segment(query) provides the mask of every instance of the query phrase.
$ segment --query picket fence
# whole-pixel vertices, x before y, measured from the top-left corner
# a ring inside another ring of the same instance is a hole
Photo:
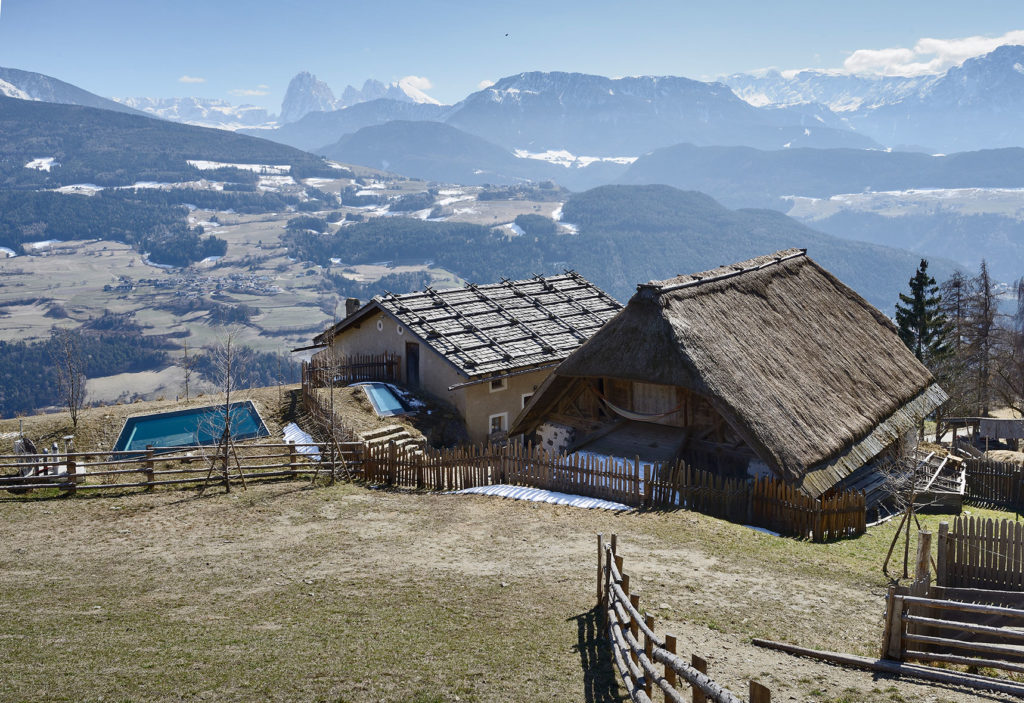
[[[966,482],[965,499],[976,504],[1020,512],[1024,511],[1024,473],[1021,466],[1009,463],[997,462],[982,458],[968,457],[965,461]]]
[[[302,387],[328,387],[333,379],[334,386],[342,386],[357,382],[370,381],[397,382],[399,375],[400,357],[392,352],[378,355],[368,354],[358,354],[338,357],[334,359],[302,362]]]
[[[1010,520],[997,520],[963,516],[955,518],[950,530],[948,523],[941,523],[938,536],[937,583],[942,586],[957,588],[974,588],[1007,591],[1024,591],[1024,525]]]
[[[783,535],[817,541],[824,541],[859,535],[866,531],[865,497],[859,492],[848,492],[817,500],[773,478],[730,479],[681,463],[670,466],[604,457],[556,454],[531,445],[511,444],[499,447],[493,446],[405,452],[393,445],[368,448],[363,458],[363,478],[370,483],[429,490],[452,491],[497,484],[515,484],[593,497],[645,508],[684,508],[734,522],[767,528]]]

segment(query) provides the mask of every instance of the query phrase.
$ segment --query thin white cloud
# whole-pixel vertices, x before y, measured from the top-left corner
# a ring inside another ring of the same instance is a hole
[[[853,52],[844,62],[842,72],[846,73],[908,76],[940,73],[971,58],[989,53],[1002,45],[1015,44],[1024,44],[1024,30],[1014,30],[997,37],[977,36],[949,39],[922,38],[911,48],[860,49]]]
[[[178,78],[178,82],[191,84],[198,83],[205,83],[207,79],[200,77],[196,77],[185,74]]]
[[[483,90],[492,86],[495,84],[495,81],[485,79],[480,81],[477,86],[477,90]]]
[[[248,97],[259,96],[264,96],[269,94],[269,86],[261,84],[255,88],[245,88],[233,89],[229,91],[230,94],[236,96]]]
[[[410,75],[404,77],[399,80],[399,84],[408,86],[416,89],[422,91],[430,90],[434,87],[428,78],[414,75]]]

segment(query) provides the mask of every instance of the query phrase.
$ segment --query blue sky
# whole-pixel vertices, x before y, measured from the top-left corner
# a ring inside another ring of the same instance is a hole
[[[484,82],[527,70],[568,70],[609,75],[668,74],[702,78],[772,66],[786,69],[817,67],[888,72],[937,70],[988,47],[993,36],[1012,43],[1024,43],[1024,19],[1024,2],[835,1],[793,2],[662,2],[548,1],[465,2],[461,0],[362,2],[297,0],[1,0],[0,5],[0,65],[47,73],[104,96],[204,96],[262,105],[276,112],[291,76],[302,70],[312,71],[339,93],[349,83],[360,85],[365,78],[393,81],[409,75],[426,79],[427,92],[443,102],[456,102]]]

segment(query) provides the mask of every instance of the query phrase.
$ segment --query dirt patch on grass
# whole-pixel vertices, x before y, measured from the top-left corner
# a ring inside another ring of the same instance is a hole
[[[857,540],[822,546],[777,538],[689,512],[610,513],[482,497],[371,490],[342,484],[308,490],[295,480],[231,492],[164,491],[54,500],[0,500],[0,588],[11,607],[0,628],[5,664],[0,700],[43,699],[402,701],[622,700],[595,612],[596,533],[618,533],[626,567],[643,608],[656,614],[656,630],[677,634],[682,650],[706,657],[713,675],[745,698],[748,679],[762,680],[778,701],[978,701],[973,692],[892,680],[754,648],[749,638],[764,637],[860,654],[873,654],[880,639],[885,584],[879,569],[893,526],[879,527]]]

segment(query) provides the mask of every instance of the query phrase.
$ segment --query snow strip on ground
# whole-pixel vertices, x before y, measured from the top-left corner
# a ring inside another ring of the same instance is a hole
[[[294,423],[288,423],[283,429],[284,438],[287,443],[302,444],[315,444],[314,438]],[[317,447],[315,446],[298,446],[296,451],[307,455],[319,462],[321,457]]]
[[[468,494],[492,496],[560,505],[567,505],[573,507],[619,511],[627,511],[632,509],[628,506],[617,502],[535,488],[500,484],[464,489],[453,493],[458,494]]]
[[[43,158],[36,158],[25,164],[25,168],[43,171],[50,172],[55,161],[54,157],[47,157]]]
[[[0,247],[0,254],[4,254],[4,258],[12,258],[17,256],[17,254],[14,250],[4,247]]]
[[[283,164],[274,165],[269,164],[230,163],[206,160],[188,160],[187,163],[199,170],[213,170],[221,168],[235,168],[239,170],[248,170],[253,172],[271,175],[276,174],[280,175],[289,173],[291,169],[291,165]]]

